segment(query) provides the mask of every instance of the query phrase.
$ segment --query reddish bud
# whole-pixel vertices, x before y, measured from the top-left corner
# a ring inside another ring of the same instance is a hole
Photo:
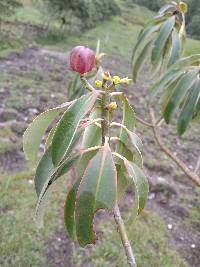
[[[72,70],[81,74],[87,73],[88,72],[92,70],[95,65],[95,52],[90,49],[84,46],[76,46],[71,50],[70,57],[70,66]]]

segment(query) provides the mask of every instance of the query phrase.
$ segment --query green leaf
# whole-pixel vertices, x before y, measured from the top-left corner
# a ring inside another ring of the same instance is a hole
[[[81,246],[84,246],[95,242],[96,238],[93,228],[93,218],[96,211],[100,209],[113,209],[115,205],[117,196],[117,174],[112,155],[111,151],[108,144],[105,145],[96,155],[90,162],[86,170],[79,186],[77,197],[76,208],[75,212],[76,220],[76,228],[78,241]]]
[[[123,163],[123,166],[122,164],[118,165],[117,163],[116,167],[117,173],[117,197],[119,202],[123,197],[127,188],[129,185],[128,179],[127,176],[126,170]]]
[[[163,76],[155,83],[151,89],[151,91],[150,95],[151,101],[160,93],[161,93],[168,87],[181,77],[181,75],[186,71],[184,70],[170,70],[172,71],[168,72]]]
[[[131,182],[134,184],[135,188],[135,212],[133,212],[134,216],[135,216],[139,215],[144,208],[147,200],[149,189],[148,181],[142,170],[135,164],[133,162],[127,161],[125,158],[124,163]],[[133,216],[132,219],[134,218]]]
[[[171,66],[169,70],[175,69],[176,68],[180,68],[178,69],[193,65],[196,66],[198,66],[200,63],[200,54],[196,54],[191,56],[190,56],[183,58],[182,58],[176,62],[176,63]]]
[[[52,122],[61,112],[65,110],[65,107],[56,107],[58,108],[51,109],[44,112],[37,116],[29,126],[25,132],[23,136],[23,148],[27,159],[34,161],[36,160],[38,150],[43,136],[48,127]],[[67,104],[70,105],[70,103]]]
[[[146,28],[142,30],[139,36],[135,47],[133,53],[132,57],[132,61],[133,61],[135,57],[138,52],[138,49],[142,49],[145,43],[146,40],[150,41],[150,38],[151,40],[153,34],[157,31],[159,30],[160,26],[161,25],[149,25],[151,26],[147,26]],[[141,47],[142,45],[142,48]]]
[[[152,59],[152,64],[155,65],[158,61],[161,55],[167,41],[170,35],[175,24],[175,16],[172,16],[164,23],[160,30],[160,32],[154,44],[154,47],[152,51],[152,56],[151,61]]]
[[[52,189],[52,186],[57,179],[69,171],[75,162],[79,159],[80,155],[79,153],[72,155],[63,162],[58,168],[54,168],[52,161],[52,152],[51,145],[45,153],[38,166],[36,171],[35,182],[35,186],[37,194],[39,198],[38,199],[36,210],[36,220],[39,226],[43,226],[43,219],[45,210],[47,206],[49,197]]]
[[[123,105],[123,118],[122,123],[125,127],[131,131],[135,128],[136,118],[134,110],[129,103],[127,98],[124,94],[122,97]],[[122,128],[121,129],[120,136],[120,140],[126,144],[127,142],[127,135],[126,131]]]
[[[181,51],[181,43],[178,32],[177,32],[176,28],[174,28],[172,34],[172,49],[170,58],[168,63],[168,67],[175,63],[180,57]]]
[[[54,134],[54,136],[52,142],[52,157],[54,165],[57,166],[63,158],[69,149],[70,146],[73,141],[76,132],[81,121],[87,113],[91,110],[95,103],[99,94],[97,91],[93,91],[93,92],[83,96],[80,98],[73,104],[70,107],[64,114],[59,123]]]
[[[161,14],[163,14],[167,12],[175,10],[173,9],[176,8],[176,5],[172,4],[167,4],[162,7],[161,8],[158,13]]]
[[[187,127],[193,116],[194,111],[199,99],[200,91],[200,83],[199,78],[192,87],[191,90],[190,94],[188,98],[189,98],[184,105],[178,120],[178,132],[180,135],[184,133],[187,128]]]
[[[100,145],[101,141],[101,128],[93,124],[93,125],[88,126],[85,131],[83,137],[83,147],[86,148],[92,147],[95,146]],[[96,119],[101,118],[102,114],[101,108],[96,107],[91,113],[89,118],[92,120]]]
[[[133,64],[133,81],[136,82],[138,73],[139,73],[140,69],[142,66],[142,65],[147,58],[148,53],[150,48],[151,48],[152,42],[153,41],[151,41],[147,43],[139,54],[137,58],[136,56],[134,63]]]
[[[178,107],[185,96],[187,92],[191,87],[195,81],[197,77],[197,71],[190,71],[183,76],[182,77],[177,84],[172,95],[171,95],[167,105],[164,111],[164,117],[166,122],[169,123],[172,115],[176,107]]]
[[[91,151],[87,153],[85,153],[81,156],[80,160],[77,165],[78,173],[78,178],[69,192],[66,199],[64,213],[64,219],[66,228],[70,237],[74,240],[76,240],[77,239],[76,234],[76,228],[75,215],[75,211],[76,197],[79,185],[81,181],[81,179],[90,160],[95,156],[98,151],[98,148],[97,150]]]

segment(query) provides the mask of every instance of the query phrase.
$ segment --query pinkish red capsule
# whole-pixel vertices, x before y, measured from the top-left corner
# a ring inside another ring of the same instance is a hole
[[[84,46],[76,46],[71,50],[70,57],[70,66],[72,70],[81,74],[83,74],[89,72],[94,68],[95,64],[95,55],[94,51]]]

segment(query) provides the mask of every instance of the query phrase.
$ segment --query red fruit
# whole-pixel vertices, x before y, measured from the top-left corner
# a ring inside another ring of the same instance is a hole
[[[95,65],[95,52],[90,49],[84,46],[76,46],[71,50],[70,57],[70,66],[72,70],[81,74],[87,73],[88,72],[92,70]]]

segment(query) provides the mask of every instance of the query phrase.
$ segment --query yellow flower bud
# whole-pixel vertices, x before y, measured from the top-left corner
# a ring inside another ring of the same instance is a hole
[[[98,80],[96,80],[95,83],[96,87],[102,87],[102,81]]]
[[[118,76],[113,76],[113,78],[112,79],[114,84],[116,85],[121,83],[121,78]]]
[[[111,102],[111,103],[107,105],[107,109],[110,111],[115,111],[113,110],[117,109],[117,103],[115,102]]]
[[[106,81],[110,80],[110,73],[108,72],[104,72],[103,75],[103,80]]]
[[[180,12],[185,13],[189,12],[188,11],[188,7],[187,3],[181,1],[179,4],[179,8]]]

